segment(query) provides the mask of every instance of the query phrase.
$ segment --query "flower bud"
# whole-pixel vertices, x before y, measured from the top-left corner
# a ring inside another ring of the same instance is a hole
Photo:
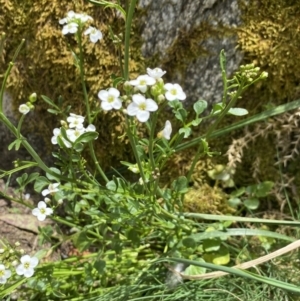
[[[165,96],[161,94],[160,94],[157,99],[158,99],[158,102],[163,103],[161,102],[165,101]]]
[[[260,77],[263,79],[267,78],[268,76],[268,72],[264,71],[262,72]]]
[[[47,204],[51,202],[51,199],[46,197],[47,198],[44,198],[45,203],[47,203]]]
[[[35,92],[33,93],[29,96],[29,100],[32,104],[33,103],[37,100],[37,95]]]

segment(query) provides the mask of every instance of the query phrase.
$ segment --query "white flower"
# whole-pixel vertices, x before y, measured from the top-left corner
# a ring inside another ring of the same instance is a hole
[[[69,33],[72,33],[73,34],[77,32],[78,28],[78,24],[74,22],[70,22],[72,23],[69,23],[63,26],[62,32],[64,36],[65,35]]]
[[[67,17],[64,18],[59,20],[59,24],[61,24],[62,25],[67,23],[74,19],[76,17],[76,13],[74,11],[70,11],[67,13]]]
[[[91,26],[89,26],[89,27],[84,33],[85,35],[89,35],[90,39],[90,40],[92,43],[96,43],[99,40],[101,40],[103,36],[101,31]]]
[[[45,196],[49,194],[52,194],[50,195],[56,194],[54,193],[60,190],[57,187],[61,184],[59,183],[53,183],[52,185],[52,183],[47,187],[49,188],[42,191],[42,195]]]
[[[95,132],[96,131],[96,127],[92,124],[90,124],[86,127],[85,131],[88,132]]]
[[[84,117],[80,115],[75,115],[77,114],[70,113],[70,115],[67,119],[67,120],[69,123],[69,128],[83,129]]]
[[[11,271],[5,268],[6,267],[2,264],[0,264],[0,284],[5,284],[8,278],[11,277]]]
[[[30,257],[29,255],[25,255],[20,258],[21,264],[17,266],[16,271],[17,274],[19,275],[23,275],[27,278],[32,276],[34,273],[34,269],[38,264],[39,261],[38,258],[34,257]]]
[[[170,138],[172,131],[172,126],[170,121],[168,119],[165,123],[165,127],[164,128],[158,135],[160,137],[162,137],[168,140],[170,140]]]
[[[177,99],[179,100],[183,100],[186,98],[186,94],[183,91],[180,85],[178,84],[174,84],[168,83],[164,85],[164,88],[167,90],[165,94],[166,99],[170,101],[173,101]]]
[[[84,23],[90,20],[93,21],[93,18],[90,16],[84,13],[82,14],[76,14],[76,19],[78,19],[83,23]]]
[[[73,12],[75,11],[70,11],[66,14],[68,15],[64,18],[59,20],[59,24],[63,25],[64,24],[70,23],[70,22],[78,20],[82,22],[83,23],[87,22],[88,20],[92,20],[94,19],[90,16],[86,14],[81,14]]]
[[[150,113],[148,112],[153,112],[157,110],[158,109],[158,105],[157,104],[154,100],[150,99],[146,99],[143,95],[139,94],[134,94],[132,97],[133,102],[128,105],[127,110],[128,115],[132,116],[136,116],[139,121],[141,122],[145,122],[149,119]]]
[[[48,205],[43,201],[40,201],[38,204],[37,208],[35,208],[32,210],[32,214],[37,217],[38,220],[40,221],[44,221],[46,217],[47,216],[52,214],[53,212],[54,211],[50,208],[46,206]],[[47,199],[46,197],[45,201]]]
[[[103,110],[108,111],[112,109],[116,109],[117,110],[121,108],[122,107],[122,103],[120,97],[119,99],[120,93],[116,88],[110,88],[108,91],[104,90],[99,91],[98,96],[101,101],[101,106]]]
[[[147,68],[147,72],[149,76],[155,79],[158,79],[162,77],[166,72],[167,71],[164,71],[160,68],[155,68],[153,69]]]
[[[21,104],[19,107],[19,111],[20,113],[25,115],[26,114],[30,111],[30,108],[25,104]]]
[[[70,142],[65,139],[61,136],[61,129],[57,128],[56,127],[53,131],[54,136],[51,139],[51,143],[55,145],[58,144],[57,137],[60,136],[60,137],[67,148],[71,148],[72,146]]]
[[[147,86],[150,86],[155,84],[156,83],[155,79],[151,77],[148,75],[140,75],[136,80],[132,80],[128,82],[133,86],[135,86],[143,93],[145,93],[147,89]]]
[[[68,139],[73,142],[75,142],[77,138],[85,132],[85,129],[84,128],[80,129],[76,128],[77,129],[69,129],[65,132],[67,132]]]

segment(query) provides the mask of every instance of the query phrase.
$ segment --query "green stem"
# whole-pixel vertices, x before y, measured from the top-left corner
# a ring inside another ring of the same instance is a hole
[[[91,120],[90,107],[87,90],[86,88],[85,77],[84,60],[84,56],[82,44],[82,34],[81,30],[79,31],[78,32],[78,40],[80,55],[79,61],[80,75],[81,83],[83,91],[84,98],[86,109],[86,114],[88,119],[88,123],[91,124]],[[88,144],[90,152],[90,154],[98,172],[106,183],[109,182],[109,181],[99,163],[95,154],[94,147],[92,142],[89,142]]]
[[[13,68],[15,61],[25,41],[23,38],[17,49],[15,53],[14,54],[12,61],[10,62],[5,74],[4,79],[2,83],[1,89],[0,92],[0,111],[3,112],[3,99],[4,91],[6,86],[7,80],[12,68]]]
[[[131,0],[130,3],[126,17],[125,34],[125,40],[124,67],[124,76],[125,80],[128,80],[129,76],[129,60],[130,56],[129,53],[131,25],[135,8],[137,0]]]
[[[132,128],[133,126],[130,121],[130,120],[126,115],[126,127],[127,135],[129,139],[136,161],[138,165],[141,176],[144,183],[146,183],[146,179],[143,168],[142,163],[139,156],[138,151],[136,147],[137,144],[134,137],[135,133],[132,132]]]
[[[219,114],[217,119],[209,128],[205,136],[206,141],[208,141],[211,135],[220,122],[221,122],[231,108],[232,108],[243,91],[243,85],[241,84],[237,92],[234,97],[230,100],[228,104],[223,111]],[[202,143],[200,143],[197,150],[188,173],[187,177],[188,183],[190,180],[196,165],[202,154],[203,148],[203,147]]]
[[[156,111],[153,115],[152,122],[151,120],[150,127],[149,146],[148,144],[149,151],[149,157],[151,165],[151,168],[153,172],[155,168],[155,162],[153,153],[154,143],[154,133],[156,128],[157,118],[159,113],[157,112]]]

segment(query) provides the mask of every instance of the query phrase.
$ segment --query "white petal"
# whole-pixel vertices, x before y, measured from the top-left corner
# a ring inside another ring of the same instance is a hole
[[[117,98],[120,96],[120,93],[118,89],[114,88],[110,88],[108,91],[109,94]]]
[[[146,100],[144,96],[140,94],[134,94],[132,97],[133,102],[138,105],[145,102]]]
[[[122,107],[122,103],[119,99],[115,99],[113,103],[111,103],[112,107],[117,110],[121,108]]]
[[[22,264],[23,263],[24,265],[24,263],[29,262],[30,262],[31,258],[29,255],[25,255],[23,256],[22,256],[20,260]]]
[[[100,90],[102,91],[99,91],[98,96],[98,98],[104,101],[107,101],[108,95],[108,91],[104,90]]]
[[[40,201],[38,204],[38,209],[43,209],[47,207],[46,203],[44,201]]]
[[[39,259],[36,257],[32,257],[30,261],[30,264],[33,268],[37,266],[39,262]]]
[[[145,85],[141,85],[137,86],[139,90],[143,93],[145,93],[147,90],[147,86]]]
[[[164,88],[167,90],[169,90],[173,88],[173,84],[169,83],[168,83],[164,85]]]
[[[42,195],[45,196],[49,194],[50,193],[49,189],[46,189],[42,191]]]
[[[37,215],[37,219],[40,221],[44,221],[46,217],[46,215],[42,213],[40,213]]]
[[[146,99],[146,109],[147,111],[151,111],[153,112],[157,110],[158,109],[158,105],[157,104],[154,100],[150,99]]]
[[[112,109],[113,108],[111,103],[110,103],[107,101],[102,101],[101,104],[102,109],[106,111],[108,111]]]
[[[18,265],[16,269],[16,273],[19,275],[23,275],[24,273],[24,269],[22,264],[21,264],[19,265]]]
[[[139,110],[137,104],[133,102],[132,103],[131,102],[127,108],[127,111],[128,115],[132,116],[136,116],[136,114],[137,114]]]
[[[151,114],[147,111],[143,111],[139,110],[136,115],[137,119],[141,122],[145,122],[149,119],[150,115]]]
[[[168,91],[167,91],[165,95],[166,99],[169,101],[173,101],[177,99],[177,95],[175,95],[171,93]]]
[[[23,274],[26,278],[27,278],[31,277],[34,273],[34,269],[30,268],[28,269],[26,269]]]

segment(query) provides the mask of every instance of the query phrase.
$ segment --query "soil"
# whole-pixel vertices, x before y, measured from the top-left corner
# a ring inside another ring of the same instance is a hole
[[[54,225],[49,218],[42,222],[37,220],[37,218],[31,214],[32,209],[27,207],[12,200],[13,199],[20,200],[21,195],[14,189],[5,185],[4,181],[0,179],[0,249],[5,247],[1,244],[15,246],[15,242],[21,244],[17,249],[23,249],[24,253],[32,256],[41,249],[45,249],[50,251],[51,245],[50,243],[45,243],[41,245],[39,242],[39,235],[38,237],[39,228],[47,225],[54,226]],[[64,243],[54,252],[49,252],[49,254],[43,259],[47,261],[52,260],[57,260],[61,258],[63,254],[69,254],[69,243]],[[23,201],[32,207],[36,207],[36,205],[40,199],[39,195],[31,196],[26,200],[26,196],[22,195]]]

